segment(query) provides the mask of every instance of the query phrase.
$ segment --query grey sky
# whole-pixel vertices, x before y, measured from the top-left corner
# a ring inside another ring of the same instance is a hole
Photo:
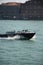
[[[20,2],[24,3],[25,1],[29,1],[27,0],[0,0],[0,3],[11,2]]]

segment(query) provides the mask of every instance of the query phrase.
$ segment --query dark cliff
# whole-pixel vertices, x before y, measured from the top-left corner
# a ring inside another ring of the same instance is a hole
[[[0,5],[0,19],[12,19],[16,20],[14,19],[19,20],[43,20],[43,0],[32,0],[28,1],[24,3],[16,3],[14,2],[4,3]]]

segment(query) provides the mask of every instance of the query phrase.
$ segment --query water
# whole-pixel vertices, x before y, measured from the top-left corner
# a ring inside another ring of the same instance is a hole
[[[16,31],[24,29],[28,29],[30,31],[35,31],[36,33],[36,38],[33,40],[13,40],[15,39],[10,40],[4,39],[0,39],[0,65],[43,65],[43,21],[30,21],[16,20],[0,20],[0,33],[5,33],[7,31],[11,31],[16,30]]]

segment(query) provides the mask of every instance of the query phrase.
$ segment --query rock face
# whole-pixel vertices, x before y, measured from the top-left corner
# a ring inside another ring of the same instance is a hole
[[[18,20],[43,20],[43,0],[32,0],[28,1],[24,3],[20,3],[12,2],[4,3],[0,5],[0,19],[8,19],[13,20],[11,19]]]

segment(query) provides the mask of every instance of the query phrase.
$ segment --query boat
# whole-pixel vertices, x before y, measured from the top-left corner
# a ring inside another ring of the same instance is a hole
[[[18,32],[14,31],[9,31],[3,34],[0,34],[0,38],[9,38],[10,37],[14,39],[16,38],[17,39],[21,39],[21,40],[25,39],[29,39],[28,40],[32,38],[35,34],[35,32],[31,32],[27,30],[23,30],[21,31],[16,31]]]

